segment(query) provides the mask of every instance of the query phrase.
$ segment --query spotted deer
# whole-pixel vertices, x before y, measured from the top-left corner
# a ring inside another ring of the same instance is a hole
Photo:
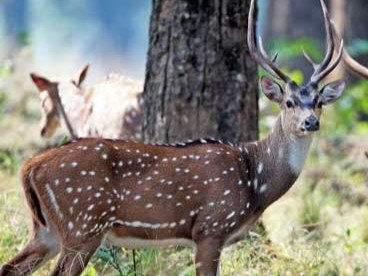
[[[53,81],[34,73],[30,74],[32,80],[39,90],[39,99],[40,97],[42,115],[40,123],[41,128],[40,133],[42,137],[51,137],[59,127],[61,119],[63,120],[67,127],[70,135],[74,138],[81,135],[83,136],[82,131],[83,126],[86,122],[89,113],[86,107],[90,100],[90,93],[83,94],[84,89],[83,84],[86,77],[89,67],[87,64],[81,71],[76,80],[72,79],[69,81],[61,81],[57,82]]]
[[[0,275],[25,274],[35,270],[60,251],[60,255],[52,275],[79,275],[97,248],[103,244],[112,244],[132,248],[183,244],[195,247],[196,275],[213,275],[217,273],[222,248],[241,239],[266,208],[288,191],[300,174],[309,151],[313,135],[320,127],[319,120],[323,106],[333,103],[340,97],[345,85],[344,81],[336,81],[319,88],[320,83],[336,66],[341,58],[343,43],[332,42],[332,32],[325,5],[321,0],[324,15],[328,46],[326,55],[319,65],[314,64],[315,69],[308,83],[301,87],[289,78],[267,55],[260,39],[257,47],[254,37],[254,16],[255,4],[252,0],[248,20],[248,43],[251,55],[273,78],[266,76],[261,78],[260,85],[265,95],[280,106],[281,112],[270,134],[263,140],[235,145],[216,140],[206,139],[166,145],[140,143],[127,141],[91,138],[74,140],[67,144],[35,156],[26,163],[22,172],[24,192],[33,217],[33,232],[27,246],[1,268]],[[332,54],[337,46],[339,53],[334,59]]]
[[[140,140],[141,124],[141,114],[138,101],[141,99],[142,84],[136,81],[120,75],[115,74],[111,74],[103,81],[93,86],[89,89],[84,88],[83,83],[86,77],[89,67],[87,64],[81,71],[77,80],[55,82],[36,74],[31,74],[31,77],[38,89],[42,107],[41,130],[41,136],[46,137],[52,137],[60,125],[60,118],[64,121],[71,137],[94,137],[130,139],[136,140]]]

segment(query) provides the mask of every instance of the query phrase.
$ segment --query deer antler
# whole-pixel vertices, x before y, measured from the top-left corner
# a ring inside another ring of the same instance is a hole
[[[312,65],[314,68],[314,72],[310,78],[310,82],[317,83],[323,79],[337,66],[341,59],[343,50],[343,39],[334,39],[333,34],[333,28],[329,16],[327,8],[323,0],[320,0],[324,16],[325,25],[326,33],[327,48],[327,52],[323,60],[320,64],[317,64],[303,51],[306,58]],[[339,49],[337,54],[334,60],[332,62],[334,50],[338,43],[340,44],[338,49]]]
[[[351,57],[351,55],[344,49],[342,54],[342,58],[348,69],[353,73],[354,73],[363,78],[368,79],[368,68],[364,66]],[[332,27],[333,39],[335,43],[338,43],[341,39],[335,26],[333,22],[334,21],[330,21]]]
[[[278,66],[274,63],[277,57],[277,52],[272,59],[269,58],[265,50],[263,44],[262,39],[263,38],[259,37],[259,49],[257,49],[255,38],[255,30],[254,15],[255,5],[254,0],[252,0],[251,3],[249,15],[248,20],[248,27],[247,40],[250,53],[254,60],[263,68],[274,77],[283,81],[286,83],[291,82],[291,80],[286,74],[282,72]]]

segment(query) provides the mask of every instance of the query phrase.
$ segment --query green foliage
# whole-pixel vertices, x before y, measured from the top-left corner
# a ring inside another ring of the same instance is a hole
[[[357,83],[347,88],[344,95],[338,102],[334,104],[334,120],[336,124],[334,128],[336,133],[342,135],[350,132],[354,130],[358,133],[368,133],[368,120],[367,122],[368,114],[368,81],[364,80]]]
[[[12,73],[12,67],[10,62],[4,62],[0,64],[0,79],[2,79],[8,76]]]
[[[61,146],[69,142],[70,140],[70,139],[67,135],[63,135],[60,139],[57,144],[57,146]]]
[[[18,42],[23,46],[28,46],[30,43],[30,39],[29,32],[27,30],[23,30],[19,32],[17,38]]]
[[[21,216],[21,212],[19,208],[19,193],[12,191],[0,193],[0,221],[5,221],[8,223],[3,223],[0,228],[0,264],[4,263],[8,259],[10,255],[13,255],[17,253],[18,249],[22,247],[25,243],[27,239],[27,227],[19,227],[24,221],[24,217]]]
[[[130,267],[126,265],[123,265],[123,263],[119,258],[119,254],[121,254],[123,250],[119,247],[114,246],[109,248],[105,247],[101,247],[96,253],[94,257],[97,262],[100,261],[104,263],[105,265],[110,266],[121,276],[130,274]]]
[[[314,60],[319,60],[322,58],[323,54],[319,45],[314,39],[307,37],[295,40],[283,39],[278,39],[280,38],[275,39],[271,42],[272,48],[276,50],[279,49],[283,49],[280,55],[280,59],[283,61],[302,56],[303,54],[303,50]]]
[[[20,163],[21,158],[20,154],[15,152],[11,150],[5,149],[0,149],[0,170],[5,170],[14,175],[18,170]]]
[[[4,94],[0,92],[0,118],[1,120],[5,112],[6,100],[6,98]]]
[[[271,43],[272,47],[271,52],[275,52],[279,49],[283,49],[278,57],[281,62],[282,63],[291,59],[296,58],[303,56],[303,50],[308,53],[308,54],[313,60],[317,60],[322,59],[323,53],[315,40],[307,37],[296,40],[280,39],[274,39]],[[283,72],[287,73],[291,78],[293,80],[298,84],[302,84],[304,80],[303,73],[299,70],[290,70],[286,67],[282,67]],[[260,71],[260,75],[264,75],[265,71],[263,69]]]
[[[354,40],[353,40],[347,48],[350,55],[355,56],[361,54],[368,54],[368,40],[356,39]]]
[[[82,276],[98,276],[98,274],[95,267],[94,267],[90,265],[88,266],[87,267],[84,271],[83,270]]]

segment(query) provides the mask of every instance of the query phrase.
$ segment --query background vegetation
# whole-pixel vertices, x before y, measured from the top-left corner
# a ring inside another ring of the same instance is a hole
[[[322,129],[317,135],[306,167],[296,184],[284,197],[269,208],[263,216],[266,232],[255,230],[243,241],[223,251],[221,269],[224,275],[353,275],[367,275],[368,271],[368,158],[368,123],[364,119],[368,111],[368,81],[351,82],[344,96],[334,108],[328,108],[323,116]],[[1,81],[0,100],[0,168],[0,239],[0,263],[4,262],[25,244],[30,230],[30,217],[24,202],[19,180],[19,171],[23,162],[45,146],[45,141],[41,141],[38,134],[39,104],[33,87],[24,86],[22,79],[17,79],[18,70],[23,70],[29,49],[26,45],[15,59],[3,61],[0,66]],[[179,247],[160,250],[145,250],[137,251],[137,275],[193,275],[192,249]],[[122,249],[116,252],[100,250],[83,275],[134,275],[132,252]],[[261,98],[261,129],[264,136],[278,111],[276,106]],[[38,271],[35,275],[47,275],[52,263]],[[303,73],[293,70],[292,75],[300,83],[303,79]],[[281,41],[282,46],[300,50],[300,47]],[[316,56],[320,55],[320,49],[316,48]],[[11,93],[16,88],[17,94]]]
[[[300,178],[288,193],[268,209],[262,217],[266,230],[256,229],[243,241],[223,251],[221,270],[223,275],[368,275],[368,114],[368,81],[351,80],[343,98],[331,108],[325,110],[322,121],[322,129],[315,138],[310,157]],[[22,33],[21,39],[24,45],[9,59],[0,60],[0,222],[0,265],[26,244],[31,227],[29,214],[24,202],[19,180],[19,171],[24,161],[41,149],[58,141],[42,141],[39,136],[38,122],[40,117],[39,104],[35,89],[21,72],[27,71],[32,58],[32,46],[27,39],[26,33]],[[176,247],[160,250],[137,250],[136,267],[137,275],[193,275],[194,271],[192,250],[184,247]],[[134,275],[132,252],[121,248],[114,251],[100,250],[86,269],[83,275]],[[280,56],[285,59],[300,56],[300,45],[304,46],[311,56],[317,59],[322,56],[321,50],[314,41],[307,37],[297,41],[280,40],[274,41],[275,48],[282,49]],[[260,102],[261,112],[260,124],[262,138],[267,133],[278,111],[276,106],[262,98]],[[351,44],[349,51],[353,54],[368,53],[367,42],[359,40]],[[48,275],[54,260],[40,270],[34,275]],[[301,71],[291,71],[293,78],[299,82],[303,82],[304,76]]]

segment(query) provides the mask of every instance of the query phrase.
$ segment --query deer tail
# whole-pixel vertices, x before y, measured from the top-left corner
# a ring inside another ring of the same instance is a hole
[[[34,219],[37,224],[42,225],[46,227],[46,220],[43,214],[41,209],[41,205],[37,191],[34,184],[34,168],[31,166],[27,166],[27,165],[23,168],[22,179],[22,183],[27,203],[31,211],[33,219]]]

